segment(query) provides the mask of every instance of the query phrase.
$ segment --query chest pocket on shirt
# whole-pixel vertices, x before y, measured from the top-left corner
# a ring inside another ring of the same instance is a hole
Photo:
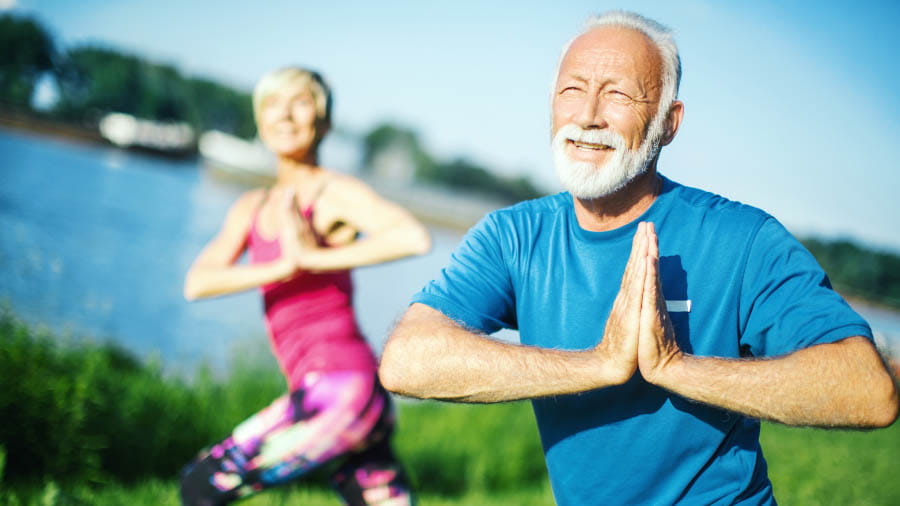
[[[680,255],[661,256],[659,262],[663,293],[667,303],[669,315],[672,322],[678,344],[686,353],[693,353],[690,336],[690,317],[691,303],[688,290],[687,274],[683,267]]]

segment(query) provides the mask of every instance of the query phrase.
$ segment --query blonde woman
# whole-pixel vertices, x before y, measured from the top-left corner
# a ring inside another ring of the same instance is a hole
[[[204,248],[188,272],[184,290],[186,299],[216,296],[260,287],[271,346],[287,381],[290,392],[238,426],[228,438],[206,450],[184,470],[181,492],[184,505],[222,505],[260,490],[300,478],[312,470],[327,465],[333,485],[348,504],[406,505],[412,502],[409,486],[389,443],[394,420],[390,400],[377,379],[375,356],[358,330],[352,306],[351,269],[427,252],[431,241],[425,228],[404,209],[381,198],[358,179],[326,170],[318,165],[317,148],[331,125],[331,94],[320,74],[300,68],[284,68],[265,75],[254,89],[253,102],[260,138],[279,157],[277,181],[271,188],[248,191],[233,205],[216,237]],[[246,250],[249,254],[249,265],[236,262]]]

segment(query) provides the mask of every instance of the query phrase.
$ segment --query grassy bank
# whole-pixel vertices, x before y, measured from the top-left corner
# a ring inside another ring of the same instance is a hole
[[[887,429],[868,432],[792,428],[773,424],[764,424],[761,436],[761,440],[776,498],[782,505],[900,505],[900,480],[896,479],[900,471],[900,422],[896,422]]]
[[[4,312],[0,315],[0,505],[178,505],[176,476],[181,465],[201,447],[226,435],[234,425],[284,391],[282,379],[274,369],[237,360],[228,379],[216,380],[202,371],[190,382],[162,374],[159,364],[140,363],[127,353],[109,345],[62,339],[36,331]],[[396,446],[415,483],[423,505],[544,505],[553,503],[529,404],[484,406],[400,402]],[[777,498],[783,504],[900,504],[900,485],[895,479],[900,458],[900,424],[872,433],[795,429],[766,424],[763,431],[763,444]],[[253,497],[242,504],[263,506],[293,504],[334,505],[339,503],[323,483],[315,480]]]
[[[284,392],[284,383],[277,369],[237,359],[227,380],[217,380],[202,369],[191,382],[162,374],[161,364],[143,363],[115,346],[53,336],[23,324],[7,312],[0,312],[0,443],[6,462],[1,471],[0,504],[177,504],[177,473],[200,448],[223,438],[238,423]],[[530,504],[552,502],[533,418],[528,404],[511,404],[481,407],[399,402],[396,448],[427,504]],[[256,498],[246,504],[280,504],[303,497],[303,504],[335,504],[335,498],[321,479]]]

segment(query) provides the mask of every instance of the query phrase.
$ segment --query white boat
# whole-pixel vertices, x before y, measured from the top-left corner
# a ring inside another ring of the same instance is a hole
[[[185,122],[161,122],[138,118],[129,114],[114,112],[103,116],[98,125],[100,133],[106,140],[119,147],[133,149],[141,149],[169,155],[174,155],[178,156],[193,153],[195,140],[194,129]]]
[[[277,169],[277,157],[265,147],[261,141],[257,139],[251,142],[217,130],[211,130],[203,133],[199,138],[198,147],[199,152],[204,162],[209,168],[225,174],[241,178],[264,179],[271,179],[276,177]]]

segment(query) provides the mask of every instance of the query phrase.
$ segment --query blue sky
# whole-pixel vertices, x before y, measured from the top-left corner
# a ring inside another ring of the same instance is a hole
[[[526,173],[549,189],[556,189],[548,143],[548,94],[561,48],[591,13],[625,6],[675,28],[684,66],[681,96],[687,106],[685,120],[676,141],[664,150],[659,167],[668,177],[766,209],[799,235],[850,236],[872,245],[900,251],[900,174],[898,64],[900,2],[726,2],[709,0],[605,2],[481,2],[462,0],[451,2],[378,1],[309,2],[273,0],[267,2],[144,0],[109,2],[98,0],[1,0],[0,5],[36,15],[56,36],[62,47],[94,41],[177,65],[184,73],[211,77],[248,90],[263,72],[287,64],[301,64],[322,70],[336,91],[336,123],[359,133],[386,119],[419,129],[428,149],[442,157],[465,156],[503,173]]]

